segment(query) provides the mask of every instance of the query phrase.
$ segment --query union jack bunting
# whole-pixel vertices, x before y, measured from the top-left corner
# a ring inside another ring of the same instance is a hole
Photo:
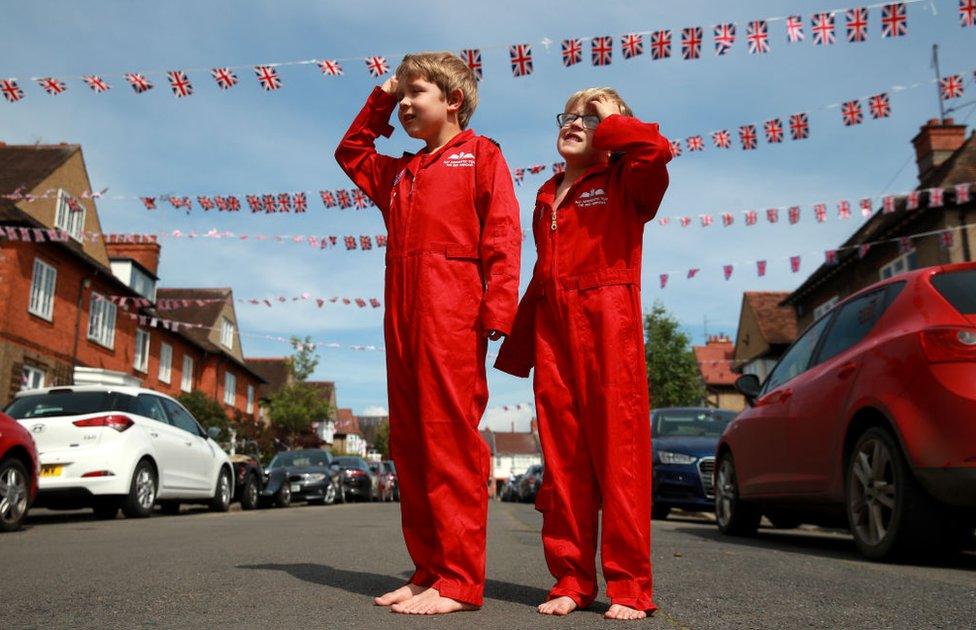
[[[680,217],[679,222],[682,228],[689,226],[691,221],[690,217],[684,216],[685,217]]]
[[[944,249],[948,249],[952,247],[954,243],[953,233],[950,229],[941,233],[940,234],[940,244]]]
[[[682,55],[683,59],[688,60],[696,59],[700,58],[702,42],[702,27],[697,26],[682,29]]]
[[[613,49],[611,36],[598,36],[591,39],[591,53],[592,65],[597,66],[601,66],[610,65],[612,61],[612,53]]]
[[[725,264],[727,265],[723,265],[723,271],[724,279],[728,281],[731,277],[733,272],[733,265],[729,264]]]
[[[943,189],[937,187],[928,189],[928,207],[932,208],[943,207],[944,203],[943,198]]]
[[[883,210],[883,214],[889,214],[895,212],[895,197],[891,195],[884,197],[882,202]]]
[[[787,37],[788,43],[796,43],[804,41],[803,21],[802,16],[795,15],[786,17]]]
[[[220,89],[225,90],[230,88],[238,84],[238,78],[234,72],[228,68],[213,68],[211,71],[211,75],[214,79]]]
[[[687,279],[693,279],[697,274],[700,270],[699,268],[690,268],[687,273]]]
[[[677,157],[682,154],[682,150],[681,146],[680,141],[676,140],[670,140],[670,144],[672,155],[672,157]]]
[[[941,94],[944,99],[951,99],[961,97],[964,91],[964,84],[961,74],[945,76],[940,81],[940,88]]]
[[[624,59],[630,59],[643,54],[644,50],[644,44],[643,35],[638,33],[626,34],[621,37],[621,48]]]
[[[713,224],[713,219],[712,215],[706,214],[700,216],[701,227],[707,227]]]
[[[860,200],[859,206],[863,217],[869,217],[873,212],[873,206],[871,198],[865,198]]]
[[[858,246],[858,255],[859,259],[863,259],[869,251],[871,247],[871,243],[865,243]]]
[[[835,265],[838,261],[838,255],[837,250],[825,250],[825,260],[826,264],[831,265]]]
[[[891,112],[889,96],[885,93],[882,93],[869,97],[869,110],[872,118],[877,119],[889,117]]]
[[[847,200],[838,202],[838,217],[841,219],[849,219],[851,216],[851,209],[850,204]]]
[[[324,191],[320,191],[320,197],[322,201],[324,206],[327,208],[335,207],[337,203],[335,196],[332,191],[322,190]]]
[[[566,168],[566,164],[563,160],[552,164],[552,173],[556,174],[565,172]]]
[[[367,198],[363,191],[357,188],[352,193],[352,201],[354,206],[358,209],[365,209],[368,205]]]
[[[882,6],[882,35],[884,38],[906,36],[907,32],[907,21],[906,8],[904,3],[895,3]]]
[[[750,210],[745,212],[745,224],[748,226],[752,226],[756,224],[758,219],[758,212],[754,210]]]
[[[860,124],[863,122],[863,114],[861,105],[859,101],[856,100],[843,103],[841,110],[843,122],[845,126],[852,126]]]
[[[866,41],[867,37],[868,21],[868,8],[853,8],[846,11],[846,25],[847,41],[850,43]]]
[[[389,72],[389,67],[385,57],[379,56],[366,57],[365,62],[366,66],[369,72],[371,77],[379,77],[384,75]]]
[[[322,60],[318,62],[318,66],[323,74],[327,76],[342,76],[344,72],[339,62],[335,60]]]
[[[757,148],[757,137],[755,125],[749,124],[751,125],[744,125],[739,127],[739,136],[743,150],[752,150]]]
[[[798,206],[793,206],[788,209],[789,221],[791,225],[798,223],[800,219],[801,212],[801,208]]]
[[[730,212],[722,213],[722,222],[724,227],[730,227],[734,222],[734,214]]]
[[[140,199],[144,205],[147,210],[152,210],[156,209],[156,201],[155,197],[140,197]]]
[[[565,68],[580,63],[582,60],[583,47],[580,39],[566,39],[562,41],[562,62]]]
[[[819,203],[814,205],[815,219],[816,217],[817,222],[822,223],[826,221],[827,215],[827,205],[823,203]]]
[[[920,204],[920,191],[915,190],[908,193],[906,197],[906,210],[914,210],[919,208]]]
[[[704,148],[704,143],[702,137],[699,135],[698,135],[687,138],[686,143],[689,151],[702,151]]]
[[[376,235],[375,239],[377,247],[387,247],[388,238],[386,235]]]
[[[345,236],[344,239],[345,246],[347,250],[355,250],[357,247],[357,239],[353,236]],[[348,301],[345,302],[348,303]]]
[[[834,15],[830,13],[817,13],[812,18],[811,30],[813,33],[813,40],[815,45],[827,45],[834,44],[836,40],[835,35],[835,22]]]
[[[790,257],[790,268],[793,273],[797,273],[800,269],[801,258],[798,254]]]
[[[660,280],[660,288],[662,289],[666,288],[667,283],[669,275],[665,273],[664,274],[660,274],[659,278]]]
[[[764,122],[764,129],[767,142],[772,143],[781,143],[784,136],[782,122],[777,118]]]
[[[903,236],[898,238],[899,244],[899,254],[905,254],[911,252],[913,249],[910,236]]]
[[[370,236],[366,235],[362,235],[360,238],[360,248],[363,250],[372,250],[372,242]],[[358,298],[356,300],[357,305],[361,308],[365,306],[366,304],[365,300]]]
[[[305,213],[307,210],[307,197],[305,192],[294,193],[294,208],[296,213]]]
[[[338,204],[340,208],[345,209],[352,207],[352,202],[350,194],[347,190],[342,189],[337,191],[337,198]]]
[[[714,39],[716,55],[721,56],[725,55],[731,49],[734,44],[736,35],[736,28],[734,23],[727,23],[714,26]]]
[[[480,49],[466,49],[461,51],[460,57],[464,62],[473,72],[477,80],[481,80],[483,77],[483,70],[482,57]]]
[[[249,208],[253,213],[260,212],[262,208],[261,198],[256,195],[247,194],[245,198]]]
[[[790,127],[792,140],[801,140],[809,137],[809,130],[808,115],[805,113],[797,113],[790,116]]]
[[[279,89],[282,87],[282,83],[274,67],[265,65],[255,66],[255,73],[262,87],[267,91],[274,91]]]
[[[524,168],[516,168],[513,172],[513,179],[517,185],[521,185],[523,181],[525,172]]]
[[[670,221],[670,217],[660,217],[658,220],[660,225],[664,226],[668,225]]]
[[[278,206],[278,199],[275,195],[269,194],[265,194],[262,196],[263,206],[266,213],[276,213]]]
[[[133,89],[137,93],[143,93],[153,88],[152,83],[148,81],[145,77],[137,73],[128,73],[124,75],[125,79],[129,82]]]
[[[966,183],[961,184],[957,184],[954,189],[955,191],[955,204],[961,204],[969,202],[970,198],[970,184]]]
[[[197,199],[198,204],[203,210],[208,211],[214,208],[216,204],[208,197],[203,195],[199,195]]]
[[[99,93],[105,92],[110,89],[110,85],[97,75],[86,75],[82,77],[84,81],[94,92]]]
[[[766,274],[767,264],[767,260],[757,260],[757,275],[760,277],[764,277]]]
[[[292,201],[290,193],[280,193],[278,196],[278,204],[280,212],[290,212],[292,205]]]
[[[661,30],[654,32],[651,36],[651,55],[653,60],[658,60],[670,58],[671,54],[671,46],[672,38],[670,30]]]
[[[49,94],[54,95],[60,94],[66,91],[67,87],[65,83],[52,77],[47,77],[37,80],[38,84]]]
[[[779,216],[779,212],[778,208],[771,208],[766,211],[767,222],[772,223],[777,223]]]
[[[755,20],[750,22],[747,27],[747,37],[748,47],[750,54],[761,54],[768,53],[770,49],[768,33],[768,23],[764,20]]]
[[[512,72],[515,77],[526,76],[533,73],[533,66],[531,46],[528,44],[518,44],[511,46],[509,50]]]
[[[170,71],[166,73],[173,92],[178,98],[182,98],[191,95],[193,91],[192,86],[186,74],[182,71]]]
[[[959,14],[961,27],[973,27],[976,23],[976,0],[959,0]]]
[[[721,130],[712,133],[712,138],[714,145],[718,148],[727,149],[731,147],[731,134],[726,130]]]

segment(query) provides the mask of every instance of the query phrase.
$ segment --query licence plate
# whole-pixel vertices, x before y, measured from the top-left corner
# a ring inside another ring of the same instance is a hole
[[[301,490],[301,485],[297,483],[292,483],[291,486],[291,491],[294,492],[300,492]]]
[[[63,465],[42,465],[40,475],[42,478],[47,477],[58,477],[62,475]]]

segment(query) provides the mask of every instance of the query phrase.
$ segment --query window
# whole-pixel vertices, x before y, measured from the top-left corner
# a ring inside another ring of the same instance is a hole
[[[836,316],[835,321],[826,337],[818,357],[818,362],[823,362],[843,352],[861,341],[868,333],[881,316],[885,309],[885,291],[881,289],[857,298],[844,305]]]
[[[225,372],[225,381],[224,402],[229,405],[233,406],[235,404],[236,384],[236,378],[232,372]]]
[[[881,268],[880,273],[880,278],[885,279],[916,268],[917,264],[916,250],[913,248],[908,252],[900,256]]]
[[[70,200],[71,196],[62,189],[58,190],[56,213],[55,216],[55,225],[63,230],[76,240],[81,241],[83,235],[85,219],[85,207],[78,202],[76,208],[72,210]]]
[[[30,389],[36,389],[44,387],[44,380],[45,374],[43,370],[29,365],[23,365],[21,370],[22,384],[21,389],[25,390]]]
[[[247,394],[246,413],[253,413],[254,401],[254,387],[251,385],[247,385]]]
[[[234,325],[228,318],[223,317],[221,322],[220,343],[228,349],[233,349],[234,333]]]
[[[139,394],[136,399],[133,405],[133,412],[140,415],[165,424],[170,424],[163,406],[164,399],[150,394]]]
[[[960,313],[968,315],[976,314],[976,269],[967,269],[946,273],[942,273],[932,276],[931,282],[938,292]]]
[[[172,346],[165,343],[161,343],[160,352],[158,379],[162,382],[168,384],[171,382],[172,361]]]
[[[815,308],[813,315],[814,320],[817,320],[831,310],[836,305],[839,300],[839,296],[835,295]]]
[[[36,258],[34,263],[28,311],[33,314],[48,320],[52,320],[57,271],[54,267]]]
[[[194,361],[190,356],[184,354],[182,368],[181,389],[185,392],[192,392]]]
[[[767,393],[797,376],[807,369],[814,350],[825,328],[831,317],[827,316],[817,321],[792,345],[771,373],[764,386],[763,393]]]
[[[169,399],[163,398],[162,401],[166,409],[171,424],[176,427],[184,430],[191,434],[203,437],[204,434],[196,421],[190,413],[177,403]]]
[[[134,368],[139,371],[144,372],[148,372],[148,364],[149,352],[150,336],[148,332],[138,328],[136,331],[134,361]]]
[[[88,339],[110,349],[114,348],[114,341],[117,310],[117,305],[107,300],[102,296],[96,293],[92,293],[90,303],[88,329]]]
[[[155,301],[155,281],[148,275],[133,265],[130,271],[130,285],[132,289],[142,296],[152,301]]]

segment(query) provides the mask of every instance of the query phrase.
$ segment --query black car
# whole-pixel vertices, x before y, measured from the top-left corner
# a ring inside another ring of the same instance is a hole
[[[516,475],[514,474],[509,476],[505,484],[502,488],[500,494],[501,501],[506,502],[515,502],[519,501],[519,486],[521,479],[524,475],[520,474]]]
[[[337,501],[344,501],[343,481],[333,468],[334,458],[329,451],[322,449],[303,449],[278,452],[268,466],[267,475],[272,475],[278,470],[283,469],[287,471],[287,483],[278,490],[278,495],[289,494],[290,500],[305,501],[310,504],[331,504]]]
[[[374,495],[373,483],[368,463],[362,457],[354,456],[341,456],[334,458],[333,467],[341,473],[342,482],[346,499],[354,498],[363,501],[371,501]]]
[[[243,510],[252,510],[264,504],[275,502],[275,495],[281,493],[281,488],[286,485],[287,471],[281,468],[267,475],[260,464],[260,452],[255,442],[250,441],[242,444],[239,451],[235,448],[236,453],[229,457],[234,469],[235,478],[234,491],[232,501],[239,501]],[[227,445],[224,450],[230,450]],[[290,501],[290,486],[288,493]]]
[[[387,482],[392,490],[392,501],[400,501],[398,477],[395,464],[392,460],[385,460],[382,462],[387,478]]]
[[[521,502],[529,503],[534,501],[542,482],[544,471],[544,466],[540,464],[531,466],[529,468],[519,481],[518,493],[518,497]]]

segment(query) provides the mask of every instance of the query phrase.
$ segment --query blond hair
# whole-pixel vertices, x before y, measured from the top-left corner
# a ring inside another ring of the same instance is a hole
[[[398,82],[403,84],[413,78],[421,78],[437,85],[447,99],[456,90],[460,90],[463,96],[461,105],[458,111],[458,123],[462,129],[466,128],[478,104],[477,80],[471,68],[454,53],[446,52],[424,52],[406,55],[397,69],[395,74]]]
[[[578,91],[570,96],[565,105],[565,111],[569,111],[582,100],[584,106],[593,99],[599,96],[607,96],[619,105],[622,115],[631,117],[635,116],[633,112],[617,91],[609,87],[592,87]]]

